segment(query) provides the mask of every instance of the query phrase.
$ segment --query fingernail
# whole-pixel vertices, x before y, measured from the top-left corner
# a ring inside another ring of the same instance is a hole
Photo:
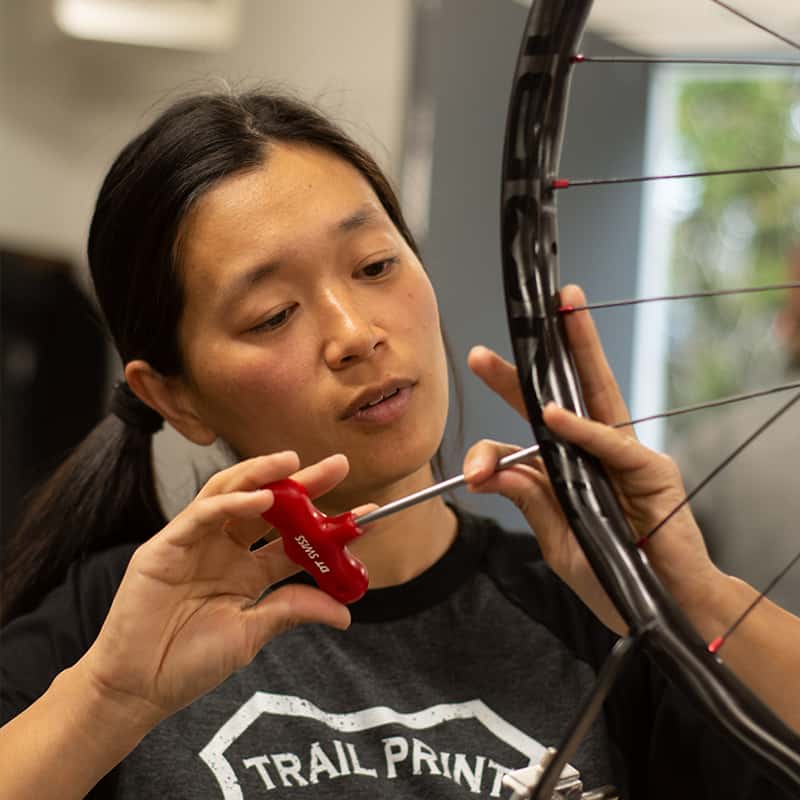
[[[470,482],[480,478],[480,476],[490,470],[492,466],[483,460],[478,460],[472,463],[464,474],[466,481]]]
[[[257,491],[262,495],[262,499],[264,504],[264,510],[268,510],[274,503],[274,494],[270,489],[266,489],[262,488]]]
[[[339,623],[337,623],[336,627],[341,630],[346,630],[350,627],[352,620],[351,615],[349,609],[347,609],[347,616],[346,620],[343,620]]]

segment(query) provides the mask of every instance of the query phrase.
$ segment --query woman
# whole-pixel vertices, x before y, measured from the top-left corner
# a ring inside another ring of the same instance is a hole
[[[254,94],[192,97],[172,107],[121,153],[101,189],[89,239],[90,265],[98,296],[125,367],[126,385],[115,394],[113,412],[55,480],[24,529],[34,543],[19,551],[4,643],[3,727],[0,731],[0,781],[9,797],[113,797],[197,796],[436,797],[500,796],[502,775],[557,742],[622,626],[573,540],[538,468],[519,467],[494,475],[491,467],[510,447],[482,441],[467,456],[464,470],[474,491],[502,493],[514,501],[537,532],[548,570],[531,535],[516,535],[434,500],[382,521],[351,546],[370,571],[370,592],[348,609],[300,579],[277,541],[251,551],[267,530],[260,516],[274,501],[263,485],[292,474],[328,513],[401,497],[430,483],[447,410],[446,362],[435,298],[391,189],[370,158],[325,119],[295,100]],[[732,756],[643,660],[628,672],[574,759],[587,786],[614,782],[626,796],[766,796],[767,782]],[[552,429],[606,459],[616,474],[634,526],[640,530],[683,493],[674,467],[621,433],[548,408]],[[700,535],[686,510],[653,542],[651,554],[673,592],[704,633],[726,618],[743,593],[707,560]],[[163,418],[199,445],[222,439],[241,461],[211,478],[188,507],[167,525],[156,507],[149,461],[149,439]],[[577,314],[568,324],[590,411],[605,423],[626,415],[589,318]],[[470,367],[521,413],[514,368],[484,348],[471,353]],[[792,722],[798,705],[782,694],[767,699]],[[698,764],[698,752],[726,763],[721,774]],[[564,301],[580,305],[579,290],[569,289]],[[600,625],[572,590],[608,625]]]

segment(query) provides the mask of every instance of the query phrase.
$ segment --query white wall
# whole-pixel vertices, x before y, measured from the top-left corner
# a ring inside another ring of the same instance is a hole
[[[72,39],[60,32],[50,18],[51,0],[0,0],[0,241],[65,256],[82,265],[86,234],[96,191],[114,154],[174,96],[192,86],[206,89],[216,75],[234,84],[258,80],[282,83],[333,112],[374,153],[393,176],[398,174],[405,112],[412,2],[403,0],[242,0],[240,38],[232,51],[221,54],[194,53]]]

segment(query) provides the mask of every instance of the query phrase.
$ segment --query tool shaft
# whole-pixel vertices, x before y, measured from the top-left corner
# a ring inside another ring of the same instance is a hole
[[[355,524],[359,526],[371,523],[403,510],[466,484],[465,476],[461,474],[450,478],[427,488],[385,505],[356,519]],[[497,472],[515,465],[532,461],[537,457],[540,447],[535,445],[508,455],[499,460],[496,467]]]

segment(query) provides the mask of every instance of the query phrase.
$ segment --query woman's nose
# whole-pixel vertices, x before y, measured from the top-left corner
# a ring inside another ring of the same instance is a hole
[[[346,295],[329,292],[325,298],[325,309],[323,326],[324,334],[324,359],[331,369],[337,369],[371,356],[381,342],[381,335],[361,308],[357,307],[351,298]]]

